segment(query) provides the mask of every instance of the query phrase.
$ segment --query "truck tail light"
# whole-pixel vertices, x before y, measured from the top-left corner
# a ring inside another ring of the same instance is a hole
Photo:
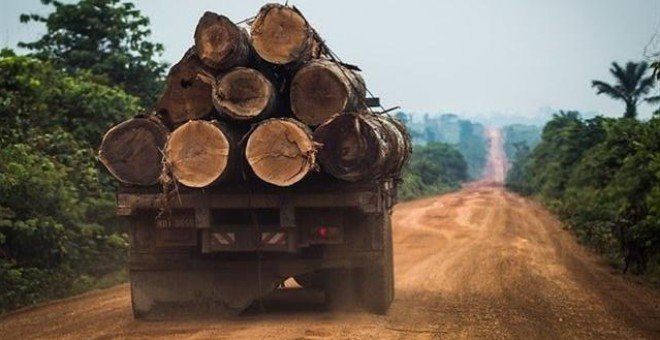
[[[311,235],[310,235],[313,239],[324,240],[333,240],[341,238],[341,232],[340,228],[335,227],[323,226],[319,226],[311,229]]]

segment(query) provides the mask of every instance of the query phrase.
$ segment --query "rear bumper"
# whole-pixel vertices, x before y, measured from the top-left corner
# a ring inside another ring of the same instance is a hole
[[[360,252],[343,252],[341,256],[335,257],[331,256],[318,259],[306,259],[293,257],[281,258],[264,258],[260,261],[256,259],[245,260],[207,259],[191,258],[187,253],[132,253],[129,262],[129,270],[134,271],[166,271],[195,270],[204,271],[208,270],[239,269],[251,268],[258,264],[263,271],[287,277],[322,269],[343,268],[361,268],[373,266],[382,260],[382,251],[362,251]]]

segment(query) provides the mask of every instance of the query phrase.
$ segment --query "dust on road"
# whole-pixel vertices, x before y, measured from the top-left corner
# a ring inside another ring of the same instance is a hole
[[[296,339],[344,338],[364,339],[403,338],[608,338],[660,338],[660,295],[658,291],[623,276],[580,246],[551,214],[535,203],[504,190],[498,183],[502,182],[506,168],[499,131],[488,130],[491,141],[490,158],[483,181],[469,185],[460,192],[396,205],[393,218],[395,257],[396,297],[388,316],[377,316],[360,312],[330,313],[322,311],[316,304],[284,299],[278,307],[227,319],[210,317],[205,319],[149,322],[133,320],[130,306],[129,287],[124,285],[0,317],[0,336],[4,339],[45,338],[151,338],[202,339],[273,338]]]

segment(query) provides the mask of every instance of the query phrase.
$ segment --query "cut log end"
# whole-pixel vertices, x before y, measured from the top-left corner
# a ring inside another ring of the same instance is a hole
[[[271,184],[284,187],[295,184],[307,175],[313,167],[315,162],[315,147],[309,128],[295,121],[286,119],[271,119],[261,123],[248,137],[245,153],[248,162],[257,177]]]
[[[292,8],[274,4],[270,4],[263,7],[253,23],[251,32],[255,51],[266,61],[276,64],[286,64],[304,58],[308,58],[311,52],[312,46],[312,32],[310,27],[303,17]]]
[[[219,124],[215,122],[203,121],[191,121],[184,124],[171,133],[165,149],[165,154],[173,176],[177,181],[186,186],[196,188],[205,187],[217,181],[227,168],[230,152],[232,152],[229,139]]]
[[[206,12],[200,20],[196,28],[194,37],[195,41],[195,49],[201,61],[210,67],[216,69],[226,69],[240,65],[245,63],[249,56],[249,40],[246,33],[238,27],[226,17],[210,12]]]
[[[302,69],[298,72],[293,80],[291,88],[291,103],[293,112],[298,119],[309,125],[319,125],[334,115],[342,112],[346,106],[349,94],[344,83],[339,79],[335,73],[318,65],[312,65]]]
[[[204,70],[201,62],[195,54],[189,51],[184,58],[171,69],[168,76],[165,90],[159,99],[156,105],[156,110],[166,121],[172,125],[176,125],[189,120],[198,119],[207,115],[213,111],[213,105],[211,96],[212,90],[212,85],[205,78],[207,74]]]
[[[168,131],[165,127],[154,119],[144,118],[134,118],[121,123],[110,129],[104,136],[99,151],[99,159],[113,176],[121,182],[126,184],[146,186],[156,184],[162,171],[162,151],[167,138]]]
[[[291,108],[295,116],[306,124],[314,126],[323,123],[338,113],[354,111],[364,104],[366,90],[363,79],[356,73],[338,64],[328,60],[315,60],[308,63],[298,71],[292,80],[290,94]]]
[[[221,77],[214,89],[213,94],[213,99],[216,109],[221,112],[234,119],[245,120],[253,119],[260,116],[265,116],[271,112],[274,108],[276,95],[276,90],[269,80],[259,72],[253,69],[245,68],[237,68]]]

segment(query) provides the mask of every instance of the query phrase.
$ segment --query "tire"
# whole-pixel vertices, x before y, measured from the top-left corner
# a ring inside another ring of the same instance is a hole
[[[331,269],[322,271],[323,279],[323,286],[325,293],[326,301],[326,306],[329,310],[336,311],[344,311],[354,309],[357,305],[357,300],[356,283],[354,277],[354,271],[349,269]]]
[[[393,259],[392,230],[390,217],[388,213],[383,213],[370,221],[375,231],[382,227],[383,247],[382,252],[379,260],[370,267],[361,270],[360,281],[360,288],[362,304],[370,312],[381,315],[386,314],[394,298],[394,282]]]
[[[134,318],[138,320],[142,320],[147,319],[151,314],[154,304],[153,296],[150,295],[148,290],[141,287],[143,285],[142,278],[137,275],[132,274],[130,280],[131,302],[131,306]]]

